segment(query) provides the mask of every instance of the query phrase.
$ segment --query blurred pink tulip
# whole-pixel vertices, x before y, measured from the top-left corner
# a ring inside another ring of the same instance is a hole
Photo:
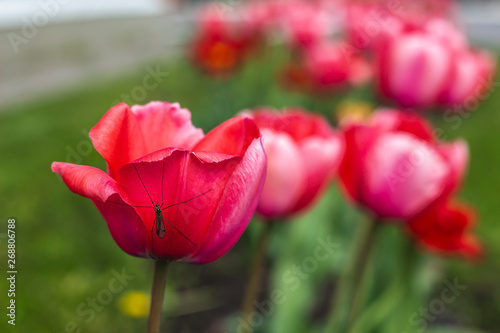
[[[90,132],[90,136],[96,149],[108,163],[108,173],[93,167],[57,162],[52,163],[52,170],[60,175],[71,191],[91,199],[104,218],[115,241],[126,253],[140,257],[150,257],[156,260],[172,261],[183,260],[195,263],[206,263],[217,259],[229,250],[237,241],[245,229],[255,209],[264,184],[266,168],[266,157],[258,129],[253,120],[240,117],[230,119],[204,136],[202,131],[192,125],[190,112],[176,104],[153,102],[143,106],[136,105],[131,108],[123,103],[111,108]]]
[[[428,108],[436,104],[439,95],[447,85],[452,71],[452,58],[453,54],[449,46],[445,45],[438,36],[429,33],[420,29],[413,30],[411,29],[391,38],[387,38],[380,46],[377,56],[378,74],[377,78],[379,91],[383,96],[392,100],[402,107],[415,108]]]
[[[349,78],[350,59],[339,44],[333,43],[322,43],[311,47],[306,52],[305,50],[304,60],[306,72],[308,73],[313,85],[314,86],[320,89],[326,89],[330,87],[337,87],[346,83]]]
[[[343,154],[343,143],[340,135],[335,132],[321,116],[311,114],[299,109],[289,109],[282,112],[273,109],[263,108],[243,113],[253,118],[263,134],[264,147],[268,156],[268,166],[265,186],[258,205],[257,211],[266,218],[276,218],[285,217],[311,207],[314,201],[326,187],[331,179],[335,176]]]
[[[449,79],[449,83],[441,93],[439,97],[440,104],[449,107],[464,107],[475,108],[480,100],[484,99],[489,92],[492,84],[492,79],[496,65],[494,57],[486,51],[475,51],[463,50],[453,57],[452,64],[452,73]]]
[[[468,158],[468,151],[466,143],[459,140],[447,144],[440,143],[434,138],[431,126],[424,120],[414,113],[399,112],[394,110],[381,110],[365,123],[350,123],[344,129],[346,153],[339,171],[340,179],[348,197],[370,210],[380,218],[407,219],[419,213],[438,199],[448,195],[457,187],[463,175]]]
[[[493,74],[495,70],[495,60],[488,52],[471,50],[463,32],[456,28],[452,22],[443,18],[436,17],[427,20],[419,25],[407,22],[404,29],[399,33],[393,36],[385,38],[376,51],[377,59],[377,70],[376,78],[379,93],[384,97],[403,107],[425,109],[440,106],[453,107],[464,106],[468,100],[470,105],[476,105],[479,99],[484,99],[485,90],[490,88]]]

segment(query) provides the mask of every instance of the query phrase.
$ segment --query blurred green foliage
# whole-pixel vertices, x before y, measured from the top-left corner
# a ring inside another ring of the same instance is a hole
[[[129,94],[137,85],[142,86],[145,65],[113,81],[93,81],[43,100],[11,106],[0,112],[0,144],[2,155],[0,169],[1,221],[14,217],[17,222],[17,323],[24,332],[63,332],[73,330],[71,322],[84,332],[131,332],[144,330],[146,320],[129,317],[119,311],[118,303],[123,293],[135,290],[149,292],[152,275],[152,262],[127,256],[114,243],[104,221],[90,201],[71,193],[57,176],[50,171],[52,161],[63,161],[105,168],[104,160],[92,149],[87,133],[122,94]],[[386,298],[391,299],[369,309],[371,317],[366,321],[374,325],[379,320],[373,332],[400,332],[409,315],[441,293],[443,280],[457,277],[468,289],[437,318],[428,323],[429,333],[459,332],[454,328],[445,331],[438,326],[474,327],[492,331],[500,326],[500,286],[498,282],[500,246],[500,207],[496,188],[500,183],[498,143],[500,139],[500,93],[497,85],[492,95],[476,110],[460,118],[446,119],[437,113],[432,115],[433,123],[444,132],[447,140],[461,136],[469,142],[471,153],[470,170],[460,197],[477,207],[480,223],[477,230],[487,249],[486,260],[475,266],[457,259],[441,260],[430,254],[416,255],[418,271],[411,281],[402,281],[398,274],[405,262],[404,252],[408,241],[397,227],[389,226],[380,232],[374,266],[370,267],[369,299],[377,302],[385,287],[393,288]],[[311,213],[297,218],[293,223],[279,224],[273,231],[266,288],[268,292],[278,288],[286,291],[286,301],[273,309],[273,313],[257,331],[266,332],[320,332],[329,308],[337,277],[344,264],[354,230],[362,217],[354,208],[347,205],[337,189],[333,187]],[[262,105],[278,107],[301,106],[323,113],[331,120],[335,105],[342,100],[359,99],[374,103],[368,88],[353,92],[342,92],[331,98],[316,98],[284,90],[276,84],[277,69],[286,57],[278,52],[252,62],[231,80],[219,81],[200,75],[184,60],[162,61],[158,65],[170,75],[136,104],[144,104],[152,100],[176,101],[192,112],[193,123],[207,131],[241,110]],[[188,332],[220,332],[225,325],[236,326],[239,306],[251,254],[260,225],[254,221],[236,247],[217,262],[203,266],[176,264],[171,267],[166,298],[165,331]],[[292,290],[290,281],[284,278],[295,265],[300,265],[313,254],[319,238],[328,236],[338,244],[338,250]],[[123,292],[113,293],[109,304],[93,308],[91,303],[108,285],[115,273],[124,270],[131,277]],[[1,240],[0,261],[6,262],[6,241]],[[403,297],[398,290],[400,283],[407,285],[408,294]],[[7,285],[3,278],[0,284],[3,301]],[[6,318],[0,322],[0,331],[5,332]],[[189,318],[197,318],[198,326]]]

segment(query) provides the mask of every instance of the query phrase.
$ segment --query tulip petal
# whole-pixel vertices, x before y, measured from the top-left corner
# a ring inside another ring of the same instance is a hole
[[[457,106],[461,106],[467,110],[470,110],[471,106],[475,109],[474,105],[478,100],[482,99],[491,93],[491,83],[492,75],[495,71],[496,61],[490,53],[484,50],[476,51],[472,51],[465,48],[455,56],[453,63],[453,72],[448,84],[442,92],[439,98],[440,103],[456,109]]]
[[[235,156],[243,156],[245,152],[253,140],[260,137],[260,132],[255,123],[252,119],[245,117],[239,116],[230,119],[215,128],[206,135],[191,151],[210,151],[222,153]]]
[[[423,118],[416,113],[411,111],[399,112],[397,110],[387,109],[382,109],[374,114],[373,121],[374,125],[386,131],[400,131],[409,133],[427,142],[435,142],[432,126]]]
[[[343,159],[339,169],[339,177],[343,186],[342,189],[346,192],[347,196],[355,201],[361,201],[361,192],[362,187],[365,183],[366,174],[363,172],[364,158],[372,145],[378,136],[378,132],[364,125],[350,124],[344,131],[345,150]]]
[[[108,197],[116,193],[122,195],[124,194],[118,183],[103,171],[97,168],[60,162],[54,162],[51,167],[52,171],[59,174],[65,183],[71,191],[79,195],[95,200],[106,201]]]
[[[116,178],[118,171],[121,166],[146,154],[146,147],[141,129],[136,118],[126,103],[120,103],[109,110],[97,124],[91,130],[89,134],[95,148],[107,162],[109,171],[111,177]]]
[[[312,137],[301,142],[300,147],[302,158],[305,161],[306,177],[302,194],[294,206],[293,211],[298,211],[309,205],[314,200],[320,196],[322,191],[329,185],[328,180],[336,174],[343,156],[344,150],[343,143],[339,136],[333,136],[327,139]]]
[[[103,171],[93,167],[83,166],[66,163],[54,162],[52,165],[52,171],[58,173],[71,191],[75,193],[91,199],[105,219],[111,234],[113,238],[120,248],[127,253],[136,256],[143,257],[147,256],[145,244],[145,228],[140,217],[132,207],[127,204],[126,200],[126,195],[116,181]]]
[[[449,172],[449,167],[442,157],[428,144],[410,135],[400,132],[398,133],[387,133],[380,136],[366,157],[365,162],[366,190],[363,194],[363,200],[379,217],[394,218],[407,218],[413,216],[440,196],[443,192]]]
[[[114,240],[123,251],[131,255],[141,257],[147,257],[148,255],[146,248],[146,235],[148,234],[141,218],[137,213],[135,209],[124,202],[119,195],[115,194],[110,196],[108,201],[103,203],[103,202],[96,200],[92,200],[106,221],[111,234]]]
[[[248,148],[245,154],[238,165],[234,170],[224,190],[212,222],[202,244],[189,260],[194,263],[202,264],[216,260],[231,249],[244,232],[253,214],[258,202],[260,194],[263,188],[265,180],[267,160],[261,138],[254,140]]]
[[[148,250],[152,257],[162,260],[180,260],[194,252],[202,242],[209,227],[227,182],[237,164],[241,158],[218,153],[208,152],[190,153],[186,150],[181,150],[170,148],[152,153],[121,168],[119,174],[119,179],[125,190],[130,194],[131,200],[141,216],[150,234],[148,238]],[[165,236],[159,236],[156,213],[158,207],[162,212],[162,220],[165,230]]]
[[[437,98],[446,83],[446,79],[451,72],[451,55],[448,49],[437,40],[423,34],[411,34],[413,35],[400,36],[388,49],[392,56],[390,60],[391,71],[388,77],[389,81],[388,87],[390,96],[396,99],[398,103],[404,107],[428,107],[437,102]]]
[[[179,103],[172,103],[155,101],[144,105],[134,105],[131,109],[135,116],[141,128],[147,152],[149,153],[169,147],[175,147],[190,150],[196,143],[202,139],[204,135],[202,130],[194,127],[191,121],[191,115],[189,111],[180,107]]]
[[[266,181],[257,209],[260,214],[266,217],[280,216],[290,212],[290,211],[300,197],[305,186],[306,176],[305,161],[298,146],[287,133],[277,132],[267,129],[262,129],[265,150],[268,157],[268,161]]]
[[[468,205],[454,203],[443,199],[438,202],[415,217],[409,220],[408,227],[409,231],[415,235],[424,246],[433,251],[445,254],[459,254],[472,259],[477,259],[481,256],[482,250],[480,242],[474,235],[470,233],[470,228],[474,225],[475,219],[475,213]]]
[[[438,150],[443,158],[447,161],[451,169],[449,183],[447,187],[444,192],[444,196],[454,191],[459,185],[466,171],[469,158],[469,152],[467,143],[463,140],[456,140],[456,141],[438,146]]]
[[[334,132],[333,131],[325,119],[321,116],[311,114],[299,108],[292,108],[281,111],[271,108],[263,107],[251,112],[244,112],[243,114],[251,117],[256,123],[259,128],[270,128],[277,132],[283,132],[288,133],[297,143],[312,136],[327,138],[332,136]]]

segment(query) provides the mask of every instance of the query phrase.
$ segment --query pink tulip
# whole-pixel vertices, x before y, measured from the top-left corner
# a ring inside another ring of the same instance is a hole
[[[343,153],[343,143],[340,137],[328,124],[324,118],[296,109],[291,109],[281,112],[272,109],[262,108],[245,114],[253,118],[263,133],[264,145],[268,158],[268,165],[266,181],[257,209],[260,214],[267,218],[285,217],[311,207],[315,199],[317,199],[335,174],[340,163]]]
[[[241,117],[232,118],[205,135],[192,125],[190,112],[176,104],[153,102],[146,105],[129,108],[124,102],[111,108],[90,132],[90,136],[96,149],[107,161],[109,174],[93,167],[57,162],[52,163],[52,170],[60,175],[71,191],[91,199],[103,216],[116,243],[126,252],[135,256],[168,261],[185,260],[195,263],[206,263],[217,259],[229,250],[237,241],[245,229],[254,211],[264,183],[266,168],[266,157],[260,138],[260,133],[253,120]]]
[[[447,107],[468,106],[473,109],[480,99],[484,99],[486,90],[490,88],[492,75],[495,70],[495,62],[492,56],[486,51],[475,51],[471,50],[462,31],[458,29],[448,20],[441,18],[432,18],[419,25],[406,22],[404,29],[399,33],[391,37],[386,38],[377,51],[377,57],[378,71],[377,75],[378,89],[381,95],[393,101],[402,107],[419,108],[429,108],[439,105],[443,105]]]
[[[491,54],[486,51],[478,51],[462,50],[452,59],[452,72],[448,84],[439,96],[439,102],[445,106],[450,107],[464,106],[472,109],[476,107],[480,100],[484,99],[489,92],[492,82],[492,77],[495,70],[495,60]]]
[[[451,143],[439,143],[433,136],[431,126],[416,114],[400,112],[393,110],[384,110],[377,113],[365,124],[357,123],[347,125],[344,130],[346,146],[346,154],[339,170],[340,178],[348,197],[370,210],[380,218],[407,219],[417,214],[437,200],[450,194],[458,185],[463,176],[468,158],[468,150],[465,142],[458,140]]]
[[[425,33],[436,38],[443,45],[447,47],[450,51],[454,52],[458,52],[469,48],[467,39],[464,32],[458,28],[453,22],[447,19],[441,18],[432,18],[425,21],[420,28]]]
[[[349,77],[349,69],[350,61],[347,54],[344,51],[339,44],[329,43],[323,43],[312,47],[305,52],[305,68],[311,79],[314,86],[320,88],[337,87],[347,83]]]
[[[441,37],[420,29],[410,29],[386,40],[378,49],[378,90],[383,96],[392,100],[402,107],[419,108],[428,108],[436,104],[438,96],[448,83],[452,70],[451,66],[453,53],[450,47],[441,41]]]

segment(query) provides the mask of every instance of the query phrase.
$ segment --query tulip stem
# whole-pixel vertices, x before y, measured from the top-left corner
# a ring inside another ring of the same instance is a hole
[[[357,229],[355,237],[345,270],[341,276],[336,289],[335,297],[325,332],[348,332],[348,327],[352,325],[358,316],[362,305],[364,291],[362,287],[366,268],[373,248],[378,221],[362,221],[360,226]]]
[[[154,276],[152,288],[151,303],[150,311],[148,320],[147,333],[160,333],[160,324],[164,297],[166,284],[167,274],[169,263],[164,261],[157,260],[155,263],[154,272]]]
[[[272,225],[272,221],[266,221],[260,233],[251,266],[250,276],[247,284],[244,299],[242,305],[242,317],[243,321],[248,321],[248,318],[254,310],[254,302],[256,299],[261,285],[264,266],[266,256],[271,232]],[[252,333],[253,329],[250,325],[245,325],[246,327],[244,333]]]
[[[371,256],[376,232],[376,227],[381,223],[378,221],[365,221],[364,234],[361,243],[361,247],[357,256],[357,260],[355,262],[353,288],[353,292],[352,305],[348,323],[349,328],[353,325],[359,316],[361,310],[362,311],[364,299],[366,292],[367,277],[365,273],[367,269],[368,263]]]
[[[402,267],[392,274],[392,280],[387,282],[388,287],[384,289],[379,297],[370,304],[352,326],[349,333],[358,333],[365,332],[373,327],[377,327],[390,317],[389,321],[398,323],[400,330],[404,328],[411,313],[410,309],[413,303],[409,301],[410,297],[409,293],[412,286],[412,279],[415,273],[417,255],[414,244],[412,240],[403,239],[403,247],[398,259],[398,267]],[[404,309],[407,313],[396,312]]]

